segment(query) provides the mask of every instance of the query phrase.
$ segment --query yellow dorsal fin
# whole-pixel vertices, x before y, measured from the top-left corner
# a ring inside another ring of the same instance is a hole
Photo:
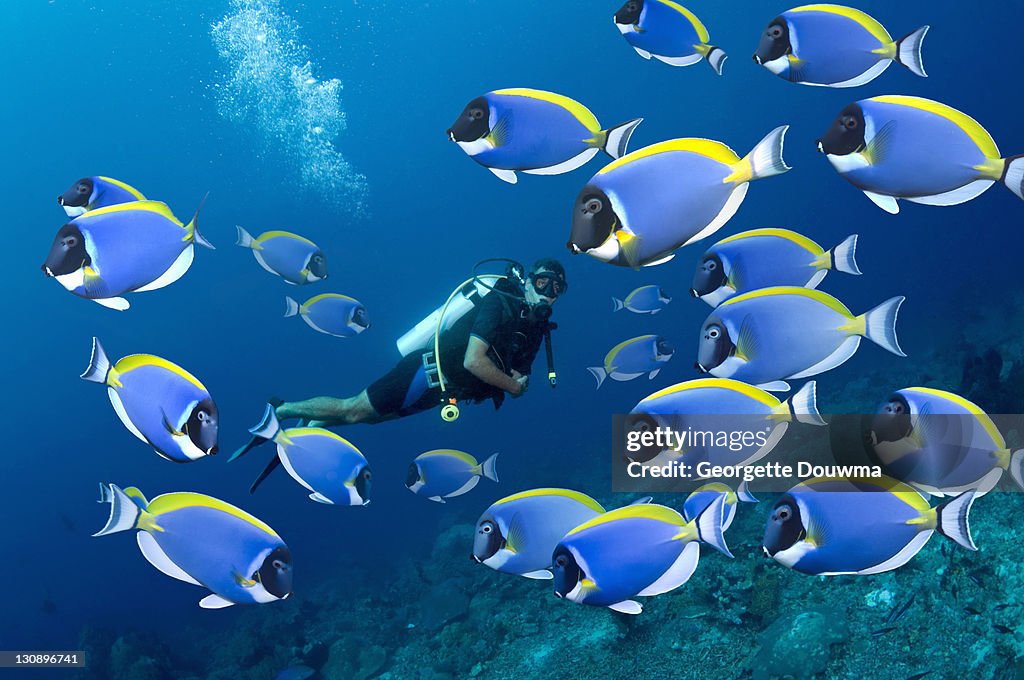
[[[728,243],[748,238],[765,237],[775,237],[784,239],[792,242],[817,256],[825,252],[821,246],[812,240],[796,232],[790,230],[777,228],[763,228],[746,231],[726,238],[719,241],[716,245]]]
[[[189,382],[200,390],[207,391],[201,382],[186,370],[167,360],[153,355],[143,354],[133,354],[125,357],[117,361],[108,378],[108,385],[113,375],[120,376],[140,367],[152,366],[166,370]]]
[[[149,505],[148,514],[158,520],[160,515],[166,514],[187,507],[204,507],[216,510],[232,515],[273,536],[279,537],[269,526],[257,518],[242,510],[221,500],[201,494],[192,492],[176,492],[159,496],[153,499]]]
[[[966,114],[944,104],[924,98],[904,95],[886,95],[872,98],[868,101],[898,105],[915,108],[946,118],[962,129],[977,145],[980,151],[989,159],[1000,159],[1000,153],[997,146],[989,133],[974,119]]]
[[[645,158],[663,153],[680,152],[699,154],[731,167],[741,160],[731,148],[721,142],[699,138],[682,138],[657,143],[630,153],[612,162],[599,171],[598,175],[608,173],[619,167]]]
[[[927,394],[945,399],[959,406],[975,417],[978,422],[999,448],[1006,448],[1005,440],[987,413],[974,403],[954,393],[930,388],[918,387],[910,387],[907,391],[916,392]]]
[[[495,506],[523,499],[535,497],[554,496],[558,496],[571,499],[599,513],[604,513],[605,509],[596,501],[590,497],[577,491],[557,488],[539,488],[518,493],[508,496],[494,503]]]
[[[839,300],[821,291],[797,287],[781,286],[767,288],[753,291],[730,298],[722,303],[722,307],[757,298],[785,295],[790,295],[804,297],[814,300],[853,320],[854,316]]]
[[[618,520],[629,519],[645,519],[673,525],[680,527],[685,527],[687,523],[679,513],[668,507],[655,504],[644,504],[627,506],[610,511],[596,517],[578,526],[566,535],[572,535],[590,528]]]
[[[519,96],[542,100],[560,107],[568,111],[583,125],[593,133],[601,132],[601,126],[597,119],[591,111],[577,101],[563,95],[545,91],[527,88],[508,88],[495,91],[493,94],[509,96]]]
[[[815,11],[833,14],[845,17],[859,24],[881,43],[886,46],[894,41],[884,26],[875,19],[861,10],[844,6],[829,4],[813,4],[795,8],[788,11],[794,13]]]
[[[773,408],[778,407],[781,402],[771,394],[749,384],[734,380],[721,378],[701,378],[680,383],[660,390],[646,397],[641,403],[684,391],[696,389],[727,389],[744,395],[758,402]]]
[[[86,220],[115,213],[126,212],[135,212],[144,211],[159,214],[179,226],[185,227],[174,215],[170,209],[165,203],[149,200],[145,200],[118,204],[101,208],[88,212],[75,220]]]

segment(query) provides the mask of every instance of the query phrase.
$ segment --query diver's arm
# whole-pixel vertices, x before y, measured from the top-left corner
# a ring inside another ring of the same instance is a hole
[[[464,359],[464,368],[480,380],[488,384],[514,395],[518,395],[524,390],[524,384],[501,371],[498,366],[486,355],[490,345],[475,335],[471,334]]]

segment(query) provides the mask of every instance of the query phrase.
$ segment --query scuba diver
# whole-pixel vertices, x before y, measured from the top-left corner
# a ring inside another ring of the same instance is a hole
[[[312,428],[363,423],[373,424],[399,418],[441,406],[441,418],[451,422],[459,416],[457,401],[477,403],[490,399],[498,409],[508,394],[516,399],[526,392],[533,362],[542,344],[546,345],[551,385],[555,383],[550,340],[552,304],[568,290],[564,267],[555,259],[539,259],[527,273],[522,265],[511,260],[498,259],[479,262],[472,277],[454,291],[445,304],[397,341],[403,357],[390,371],[356,395],[345,398],[322,396],[295,402],[272,401],[278,419],[301,418]],[[475,274],[481,264],[496,261],[510,262],[504,276]]]

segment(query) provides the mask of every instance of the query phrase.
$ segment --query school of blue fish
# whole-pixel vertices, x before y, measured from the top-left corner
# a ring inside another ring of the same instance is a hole
[[[636,459],[661,463],[673,460],[744,466],[769,456],[791,426],[827,426],[818,409],[815,380],[807,381],[786,400],[772,395],[854,359],[863,339],[904,358],[895,328],[903,297],[896,295],[859,315],[819,288],[830,274],[860,276],[856,233],[827,249],[801,232],[753,224],[753,229],[721,238],[700,255],[689,293],[713,308],[697,333],[696,378],[653,391],[630,411],[626,427],[686,430],[708,414],[744,419],[743,429],[765,431],[765,441],[735,450],[712,446],[643,449]],[[470,99],[446,133],[449,140],[499,179],[514,185],[524,175],[572,173],[603,153],[608,161],[569,197],[568,250],[614,266],[649,271],[727,227],[753,182],[790,171],[783,155],[788,125],[769,130],[743,157],[722,141],[683,137],[627,149],[642,117],[605,127],[585,105],[563,94],[522,87],[494,90]],[[869,444],[890,475],[879,479],[816,478],[802,481],[773,503],[766,523],[762,552],[781,565],[809,575],[874,574],[898,568],[912,559],[936,532],[968,550],[977,550],[969,525],[971,506],[1005,477],[1024,489],[1024,451],[1013,451],[983,408],[953,393],[929,386],[894,389],[871,416]],[[558,599],[639,615],[642,598],[670,593],[696,574],[702,543],[731,558],[724,536],[742,503],[757,503],[749,489],[709,481],[672,508],[645,498],[610,511],[581,491],[558,488],[521,489],[490,503],[474,527],[472,560],[506,574],[550,581]],[[819,138],[798,140],[824,154],[835,171],[882,209],[896,215],[902,200],[935,207],[965,203],[999,182],[1024,200],[1024,156],[1003,156],[991,135],[971,116],[937,101],[903,94],[862,98],[843,108]],[[293,591],[291,550],[270,526],[236,506],[196,492],[165,493],[150,500],[137,488],[103,483],[99,495],[111,514],[98,536],[134,530],[143,557],[162,573],[208,590],[200,605],[210,609],[286,599]],[[131,296],[178,283],[193,265],[196,246],[215,249],[199,230],[201,202],[188,222],[123,180],[97,175],[81,178],[57,199],[69,220],[58,229],[41,270],[71,293],[117,311],[129,310]],[[748,36],[755,62],[783,80],[813,86],[851,89],[874,81],[894,62],[923,78],[926,24],[895,40],[880,22],[855,8],[824,4],[790,8]],[[83,379],[103,386],[122,425],[162,459],[179,463],[198,462],[219,453],[220,412],[201,380],[168,359],[136,352],[113,362],[97,338]],[[354,443],[322,427],[279,424],[272,402],[232,460],[270,442],[276,451],[250,492],[279,466],[318,504],[365,507],[375,482],[368,459]],[[672,0],[628,0],[612,16],[614,26],[638,56],[678,68],[705,60],[720,77],[727,57],[697,15]],[[437,503],[466,502],[461,497],[499,482],[496,453],[482,459],[461,450],[424,451],[410,462],[405,485],[413,494]],[[292,286],[321,284],[328,279],[327,256],[310,238],[274,227],[256,236],[238,225],[236,246],[250,251],[260,268]],[[656,378],[677,352],[668,338],[648,333],[618,342],[590,372],[598,383]],[[317,333],[350,340],[370,328],[369,313],[358,300],[340,293],[321,293],[302,301],[287,295],[284,317],[299,317]],[[673,301],[666,289],[654,282],[612,299],[613,311],[655,316]]]

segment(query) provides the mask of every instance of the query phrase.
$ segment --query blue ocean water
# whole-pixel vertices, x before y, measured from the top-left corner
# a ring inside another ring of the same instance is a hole
[[[792,228],[828,247],[857,232],[861,278],[830,274],[824,287],[857,314],[896,294],[908,297],[898,320],[904,360],[865,343],[853,360],[818,379],[821,411],[870,409],[893,388],[961,371],[958,352],[979,353],[1017,334],[1021,202],[1000,186],[962,206],[936,208],[905,203],[899,216],[886,215],[840,178],[813,144],[846,103],[876,94],[911,94],[939,100],[976,117],[1007,154],[1022,152],[1017,36],[1024,9],[1009,3],[858,2],[897,36],[928,22],[925,80],[895,65],[868,86],[850,90],[797,87],[772,76],[750,60],[760,30],[783,7],[751,2],[692,4],[730,58],[721,79],[702,63],[682,70],[642,60],[624,43],[610,20],[617,7],[589,1],[546,3],[242,0],[114,2],[56,0],[4,4],[0,16],[7,47],[5,104],[0,108],[7,212],[8,319],[3,332],[9,422],[0,476],[5,482],[5,617],[0,618],[0,648],[77,648],[82,628],[148,632],[180,641],[183,629],[214,639],[253,614],[241,610],[200,611],[200,589],[167,578],[145,563],[130,535],[90,538],[107,517],[96,501],[97,481],[137,486],[150,496],[180,490],[200,491],[239,505],[272,525],[289,542],[296,565],[296,590],[326,588],[360,597],[387,590],[399,570],[430,560],[436,535],[456,523],[472,523],[485,507],[503,494],[535,486],[567,486],[608,498],[609,414],[626,412],[651,391],[693,377],[698,330],[709,309],[686,295],[702,245],[687,247],[670,264],[639,271],[612,267],[566,250],[572,201],[601,161],[571,173],[503,184],[448,141],[444,132],[471,98],[507,86],[556,91],[581,101],[608,125],[643,116],[630,148],[684,135],[722,140],[742,155],[777,125],[790,124],[785,153],[792,172],[754,183],[737,215],[718,236],[767,225]],[[271,453],[266,450],[229,465],[224,455],[182,466],[160,460],[120,425],[100,387],[78,379],[97,335],[113,358],[144,351],[176,361],[204,381],[220,407],[222,451],[244,444],[267,399],[354,394],[399,359],[393,341],[443,300],[481,258],[510,257],[529,262],[545,255],[564,261],[572,290],[555,305],[557,390],[537,380],[527,395],[494,411],[488,404],[466,409],[458,423],[446,424],[433,412],[376,427],[356,426],[342,432],[368,456],[377,478],[373,503],[366,508],[328,508],[309,502],[293,480],[278,472],[251,498],[246,490]],[[218,250],[199,252],[184,280],[158,291],[131,296],[132,309],[120,314],[68,294],[38,271],[56,231],[66,220],[54,197],[83,175],[123,178],[185,219],[209,191],[199,227]],[[463,449],[481,458],[500,450],[500,485],[482,482],[470,495],[444,505],[428,503],[401,488],[412,457],[433,447]],[[330,279],[298,291],[260,269],[249,252],[233,245],[236,224],[258,233],[283,228],[311,238],[328,254]],[[680,350],[656,379],[607,384],[596,392],[588,371],[619,341],[645,333],[662,333]],[[283,314],[285,296],[325,293],[349,294],[366,304],[374,324],[366,333],[345,341],[321,335]],[[663,286],[676,300],[657,317],[611,314],[611,300],[649,282]],[[744,559],[762,560],[755,538]],[[1020,515],[1019,498],[1001,498]]]

